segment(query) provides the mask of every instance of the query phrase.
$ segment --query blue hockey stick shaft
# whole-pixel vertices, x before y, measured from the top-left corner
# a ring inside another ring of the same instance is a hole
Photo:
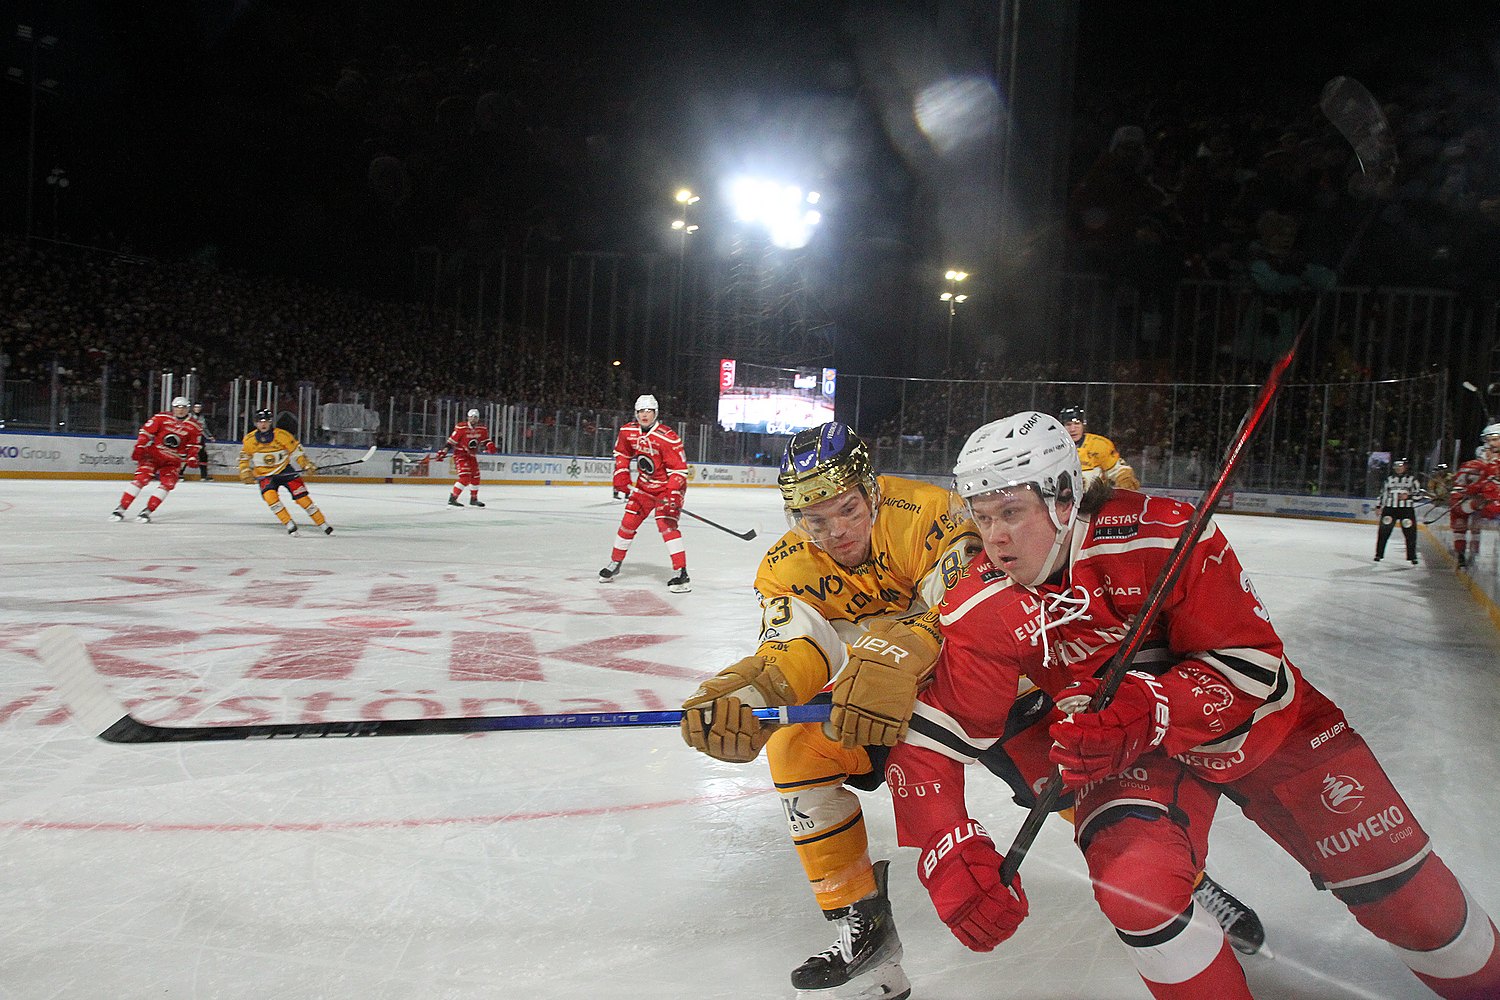
[[[317,722],[232,724],[212,726],[166,726],[144,722],[131,716],[127,707],[106,687],[80,637],[69,627],[57,627],[44,631],[37,652],[75,722],[97,738],[116,743],[142,743],[481,733],[509,731],[678,726],[684,714],[681,710],[639,711]],[[817,704],[753,710],[757,717],[773,724],[817,723],[829,720],[830,704]]]

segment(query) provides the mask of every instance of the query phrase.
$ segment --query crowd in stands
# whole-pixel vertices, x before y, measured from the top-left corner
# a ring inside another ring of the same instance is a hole
[[[627,374],[613,377],[548,343],[514,330],[476,334],[459,329],[450,316],[285,279],[208,268],[196,263],[163,263],[110,254],[72,252],[0,239],[0,349],[6,355],[5,378],[46,383],[58,363],[64,384],[96,383],[107,370],[111,381],[145,386],[154,372],[197,370],[200,383],[211,396],[236,377],[271,381],[288,388],[309,381],[327,394],[345,390],[379,399],[389,395],[501,399],[534,405],[618,408],[621,397],[643,391]]]
[[[1169,91],[1080,92],[1075,103],[1075,140],[1068,222],[1076,262],[1139,284],[1148,299],[1159,299],[1179,277],[1250,278],[1258,261],[1277,275],[1302,279],[1309,264],[1331,267],[1338,261],[1361,212],[1359,167],[1346,142],[1325,119],[1312,96],[1290,87],[1265,86],[1228,95],[1183,81]],[[1354,283],[1441,287],[1495,298],[1497,276],[1490,264],[1500,250],[1500,152],[1493,139],[1500,97],[1493,87],[1435,73],[1432,79],[1391,92],[1385,105],[1401,165],[1399,187],[1346,279]],[[1326,277],[1311,276],[1314,287]]]

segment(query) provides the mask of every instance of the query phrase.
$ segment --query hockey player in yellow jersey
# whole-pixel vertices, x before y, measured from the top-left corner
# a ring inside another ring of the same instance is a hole
[[[285,486],[294,501],[306,511],[315,524],[331,536],[333,529],[309,494],[301,475],[316,472],[317,468],[306,456],[299,441],[287,430],[272,427],[273,415],[270,410],[262,409],[256,413],[255,429],[244,437],[238,463],[241,482],[257,484],[264,500],[289,534],[296,534],[298,529],[289,512],[280,501],[280,489]]]
[[[948,490],[926,483],[875,473],[868,448],[850,428],[834,421],[793,436],[777,476],[791,528],[762,558],[755,584],[764,612],[757,651],[708,680],[683,704],[683,735],[690,746],[722,760],[748,762],[764,747],[795,846],[819,904],[828,918],[840,922],[840,943],[803,963],[791,975],[800,996],[843,997],[847,987],[896,1000],[910,993],[886,893],[886,862],[871,864],[860,800],[845,783],[871,790],[883,782],[883,754],[905,733],[917,690],[938,656],[935,608],[950,583],[980,546],[971,522],[955,514]],[[805,703],[819,697],[832,700],[829,724],[761,728],[750,708]]]
[[[1085,483],[1090,482],[1095,475],[1101,475],[1117,488],[1137,490],[1141,485],[1133,469],[1123,461],[1113,441],[1108,437],[1086,432],[1087,422],[1083,408],[1075,406],[1062,408],[1058,418],[1077,447]]]

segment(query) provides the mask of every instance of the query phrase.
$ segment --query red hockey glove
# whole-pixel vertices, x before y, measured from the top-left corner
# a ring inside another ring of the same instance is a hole
[[[447,458],[447,448],[442,448],[437,451],[433,457],[435,461],[441,462]]]
[[[486,441],[485,448],[487,454],[494,454],[498,453],[498,448],[493,440]]]
[[[1064,785],[1073,791],[1088,783],[1119,773],[1149,750],[1161,744],[1170,723],[1170,712],[1165,690],[1157,679],[1145,673],[1133,671],[1127,673],[1110,705],[1100,712],[1087,712],[1087,703],[1100,685],[1095,677],[1074,683],[1062,691],[1057,702],[1060,709],[1077,713],[1051,725],[1049,731],[1054,743],[1049,756],[1061,768]]]
[[[132,461],[134,461],[138,463],[144,460],[146,454],[143,448],[138,445],[132,449],[131,456]]]
[[[675,521],[680,518],[684,499],[683,492],[668,492],[662,496],[658,506],[659,515],[665,519]]]
[[[1029,913],[1028,903],[1018,874],[1009,888],[1000,881],[1000,868],[1003,860],[986,831],[974,819],[965,819],[955,827],[936,836],[923,851],[918,862],[919,878],[927,889],[939,916],[957,938],[970,950],[988,952],[1011,936]]]
[[[628,469],[620,469],[615,472],[613,476],[612,487],[616,498],[625,498],[628,494],[631,488],[630,475]]]

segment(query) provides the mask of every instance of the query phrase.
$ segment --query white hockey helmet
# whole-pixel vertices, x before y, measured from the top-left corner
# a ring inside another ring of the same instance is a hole
[[[1042,500],[1057,531],[1056,543],[1040,579],[1045,579],[1059,564],[1077,515],[1079,492],[1082,488],[1082,471],[1077,447],[1056,417],[1034,411],[1024,411],[982,426],[972,433],[961,449],[954,469],[955,489],[967,505],[973,498],[997,491],[1019,488],[1031,488]],[[1041,581],[1037,580],[1019,581],[1030,587]]]
[[[171,408],[183,407],[184,408],[189,408],[191,404],[187,398],[182,396],[177,396],[171,400]]]
[[[654,412],[659,412],[658,402],[655,396],[651,394],[643,394],[638,397],[635,402],[634,409],[637,412],[644,410],[650,410]]]
[[[472,408],[467,411],[467,419],[471,422],[480,418],[481,414],[479,410],[474,408]]]
[[[1480,436],[1481,440],[1491,444],[1500,444],[1500,421],[1486,425],[1480,432]]]

